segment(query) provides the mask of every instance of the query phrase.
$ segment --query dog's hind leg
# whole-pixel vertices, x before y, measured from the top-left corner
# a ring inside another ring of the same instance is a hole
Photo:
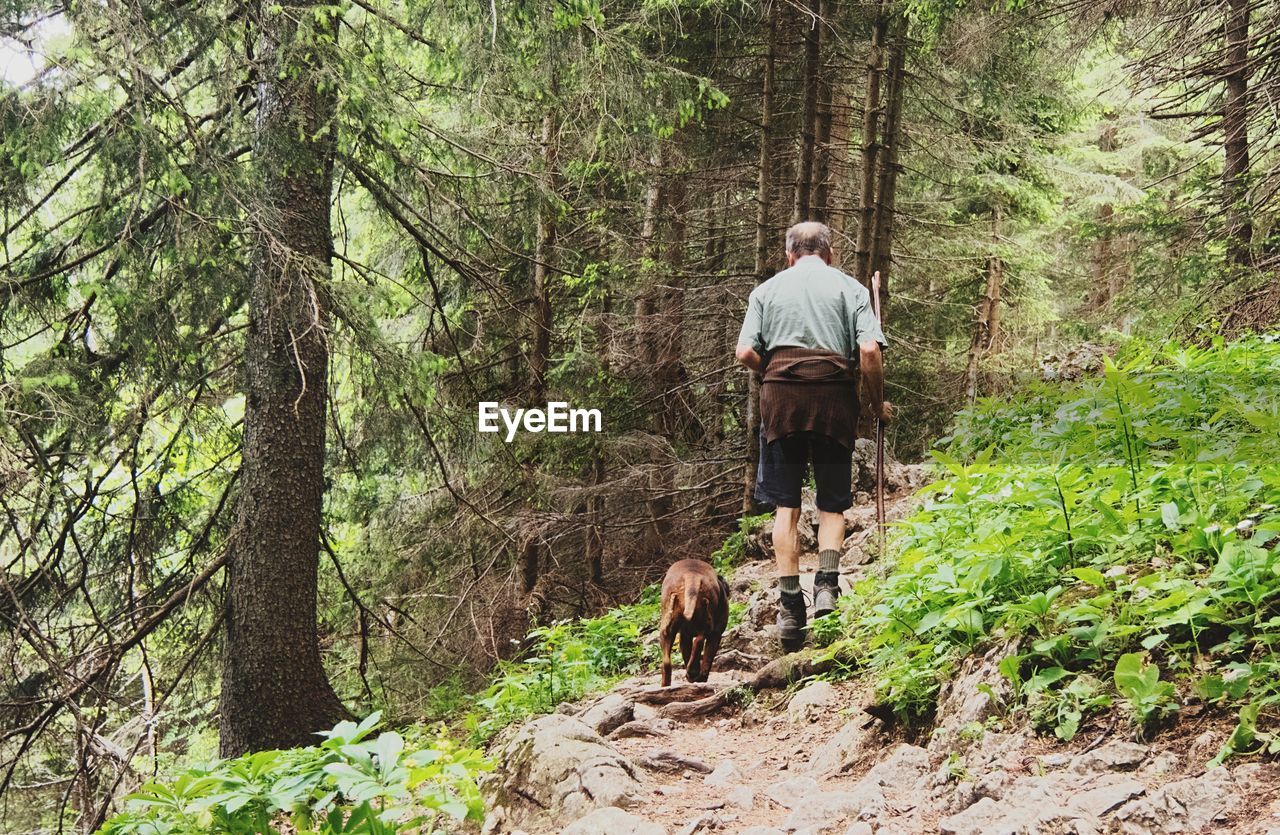
[[[720,632],[715,632],[706,639],[706,643],[702,648],[701,656],[700,681],[708,681],[714,660],[721,642],[722,636]]]
[[[687,670],[693,653],[692,642],[693,642],[692,625],[685,623],[681,625],[680,638],[680,647],[682,658]]]
[[[704,649],[704,645],[706,640],[705,636],[698,634],[693,638],[691,651],[686,660],[686,680],[693,682],[699,682],[707,680],[700,675],[701,668],[700,659]]]
[[[662,629],[659,634],[659,639],[661,654],[661,686],[665,688],[671,685],[672,672],[671,655],[672,649],[673,637],[666,629]]]

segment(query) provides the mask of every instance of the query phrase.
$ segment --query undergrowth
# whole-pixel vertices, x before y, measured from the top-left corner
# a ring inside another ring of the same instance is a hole
[[[660,612],[659,585],[647,586],[635,604],[621,606],[595,618],[563,621],[531,631],[532,649],[521,659],[500,664],[489,688],[477,696],[462,722],[473,745],[485,743],[506,726],[537,714],[553,712],[561,703],[575,701],[591,693],[607,690],[619,679],[658,667],[657,642],[643,640],[657,624]],[[740,602],[730,604],[730,628],[740,620],[745,608]]]
[[[323,735],[324,741],[316,746],[258,752],[189,769],[167,780],[149,782],[125,799],[125,811],[107,821],[99,835],[159,835],[212,832],[241,835],[275,832],[322,835],[391,835],[404,832],[434,833],[442,823],[481,819],[484,806],[475,778],[492,766],[477,751],[458,747],[444,738],[433,736],[424,741],[410,738],[407,743],[423,745],[413,753],[406,753],[406,739],[392,730],[372,736],[380,721],[377,712],[358,724],[345,721]]]
[[[1069,740],[1089,714],[1115,704],[1125,709],[1139,735],[1150,733],[1192,700],[1238,709],[1241,724],[1219,758],[1278,744],[1262,727],[1280,699],[1280,403],[1280,344],[1273,338],[1255,337],[1205,348],[1130,349],[1120,365],[1109,363],[1103,376],[1069,387],[1039,386],[1007,399],[983,401],[958,417],[953,433],[933,452],[944,477],[925,490],[923,509],[896,526],[896,564],[887,578],[866,581],[841,603],[842,637],[831,651],[856,655],[875,677],[880,699],[907,721],[930,713],[941,683],[964,655],[980,645],[1007,641],[1012,653],[1000,667],[1015,696],[1012,707],[1027,711],[1041,727]]]

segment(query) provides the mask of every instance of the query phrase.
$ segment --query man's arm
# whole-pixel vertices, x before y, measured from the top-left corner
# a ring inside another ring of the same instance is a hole
[[[892,405],[884,399],[884,380],[881,347],[879,341],[872,340],[859,343],[860,371],[869,402],[866,404],[875,418],[884,421],[890,421],[894,415]]]
[[[749,297],[747,308],[735,351],[735,356],[738,362],[754,372],[761,373],[762,358],[757,346],[762,351],[765,347],[762,330],[763,322],[763,308],[757,291],[753,291]]]

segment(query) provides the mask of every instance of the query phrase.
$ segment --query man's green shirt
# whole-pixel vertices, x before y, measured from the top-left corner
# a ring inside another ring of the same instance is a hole
[[[746,314],[737,344],[750,347],[760,354],[785,346],[827,350],[857,362],[860,343],[876,341],[884,345],[885,339],[874,314],[869,291],[853,278],[826,263],[817,255],[801,257],[794,266],[780,272],[754,289],[750,295]]]

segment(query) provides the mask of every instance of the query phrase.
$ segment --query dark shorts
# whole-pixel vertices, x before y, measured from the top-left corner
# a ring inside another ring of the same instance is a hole
[[[827,512],[842,512],[852,506],[852,455],[850,449],[837,442],[822,436],[796,435],[781,438],[765,445],[762,432],[760,455],[755,492],[755,500],[786,508],[798,508],[801,504],[801,493],[809,465],[812,464],[818,509]]]

